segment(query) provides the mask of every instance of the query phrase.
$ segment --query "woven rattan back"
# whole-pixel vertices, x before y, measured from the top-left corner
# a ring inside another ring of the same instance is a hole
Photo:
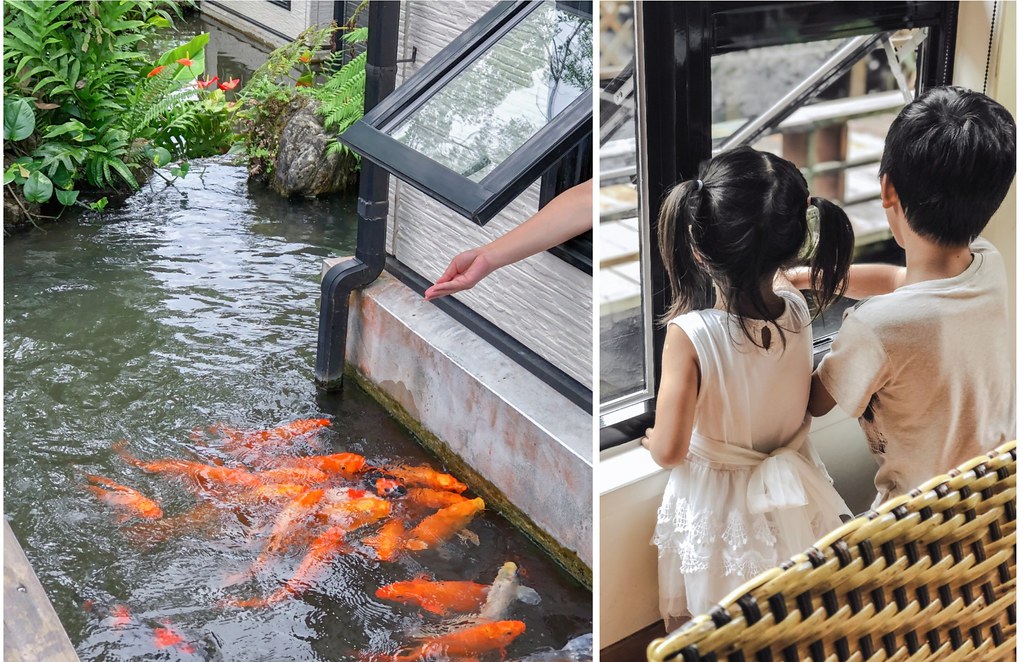
[[[765,572],[730,594],[709,615],[700,615],[665,638],[653,641],[648,648],[648,660],[689,662],[852,661],[904,660],[985,662],[1015,659],[1015,448],[1015,440],[865,514],[840,527],[780,567]]]

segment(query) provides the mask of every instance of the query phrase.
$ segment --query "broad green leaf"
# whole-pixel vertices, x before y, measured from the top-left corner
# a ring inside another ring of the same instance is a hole
[[[158,28],[164,28],[171,27],[171,22],[162,16],[153,16],[146,22]]]
[[[7,169],[4,173],[3,182],[4,186],[13,182],[15,178],[14,170],[17,166],[15,165]]]
[[[155,166],[163,166],[170,162],[172,155],[165,147],[156,147],[151,157]]]
[[[174,80],[192,80],[205,73],[205,61],[204,48],[209,40],[209,33],[204,33],[195,37],[188,43],[173,49],[163,54],[157,61],[154,66],[175,64],[177,60],[187,57],[193,61],[192,67],[187,68],[177,64],[181,68],[174,76]]]
[[[107,206],[108,202],[107,198],[105,196],[94,202],[89,205],[92,209],[97,211],[101,211]]]
[[[4,113],[3,122],[4,140],[20,141],[30,136],[35,128],[35,114],[27,100],[20,98],[10,98],[4,100]]]
[[[43,173],[36,171],[29,176],[23,187],[25,198],[31,202],[42,203],[47,201],[52,197],[53,191],[53,186],[51,181]]]
[[[60,203],[65,206],[71,206],[76,202],[80,191],[71,191],[57,190],[56,193],[57,198]]]

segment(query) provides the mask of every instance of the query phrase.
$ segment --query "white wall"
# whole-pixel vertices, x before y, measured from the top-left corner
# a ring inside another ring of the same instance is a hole
[[[991,30],[993,1],[960,2],[955,58],[952,83],[983,92]],[[987,94],[1006,107],[1017,121],[1016,102],[1016,5],[1012,2],[998,2],[995,35],[991,50],[991,61],[988,70]],[[1015,340],[1016,297],[1016,184],[1014,181],[1004,202],[985,230],[984,236],[991,240],[1004,257],[1008,269],[1010,318],[1013,330],[1011,337]],[[1010,360],[1015,364],[1015,343]]]
[[[327,25],[333,18],[333,3],[329,0],[292,0],[290,10],[263,0],[204,0],[199,4],[202,13],[215,18],[247,34],[255,37],[275,47],[285,44],[283,39],[239,17],[236,13],[286,35],[292,40],[305,29],[311,25]]]
[[[592,277],[546,252],[495,272],[471,290],[454,295],[461,301],[580,382],[592,389]],[[428,279],[437,279],[453,256],[460,252],[486,243],[504,234],[538,210],[539,182],[534,184],[484,227],[480,227],[429,198],[410,185],[392,178],[388,251]],[[411,75],[495,4],[491,1],[462,1],[456,2],[402,2],[398,60],[411,58],[413,46],[417,49],[416,63],[400,63],[397,84]]]

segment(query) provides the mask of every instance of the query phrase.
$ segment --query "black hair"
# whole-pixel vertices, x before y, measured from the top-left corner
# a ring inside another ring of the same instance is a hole
[[[910,228],[920,235],[942,246],[963,246],[976,239],[1004,199],[1015,173],[1015,121],[1004,107],[985,95],[956,86],[931,88],[902,109],[892,125],[886,137],[879,175],[887,175],[898,196]]]
[[[760,289],[764,278],[798,263],[807,244],[817,239],[811,266],[811,284],[818,313],[845,293],[853,247],[853,231],[847,215],[836,205],[820,198],[811,199],[820,216],[819,227],[811,228],[807,218],[809,192],[805,178],[792,163],[769,153],[744,147],[724,152],[701,164],[696,178],[678,184],[668,191],[660,210],[658,222],[658,243],[672,293],[672,303],[660,321],[665,323],[682,313],[702,306],[704,294],[713,280],[724,300],[726,310],[733,313],[741,300],[761,319],[773,319]],[[765,346],[754,337],[743,322],[742,331],[757,346]]]

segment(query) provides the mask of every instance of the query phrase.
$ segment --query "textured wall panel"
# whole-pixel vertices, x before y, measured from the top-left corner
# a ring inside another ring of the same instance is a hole
[[[252,25],[246,25],[239,17],[223,8],[227,7],[239,14],[289,36],[293,39],[306,28],[314,24],[325,25],[333,19],[333,3],[329,0],[292,0],[290,11],[265,0],[218,0],[221,7],[209,2],[201,2],[200,7],[201,11],[244,32],[251,33],[276,46],[283,45],[282,40],[275,36]]]
[[[592,388],[592,278],[547,252],[497,271],[471,290],[455,295],[458,299],[582,383]],[[411,186],[392,179],[388,251],[430,280],[438,277],[455,254],[497,238],[533,214],[538,208],[539,184],[535,184],[483,228],[456,214]],[[416,63],[399,63],[398,82],[415,72],[490,8],[493,2],[402,3],[398,60],[411,58],[412,48],[417,48]]]

